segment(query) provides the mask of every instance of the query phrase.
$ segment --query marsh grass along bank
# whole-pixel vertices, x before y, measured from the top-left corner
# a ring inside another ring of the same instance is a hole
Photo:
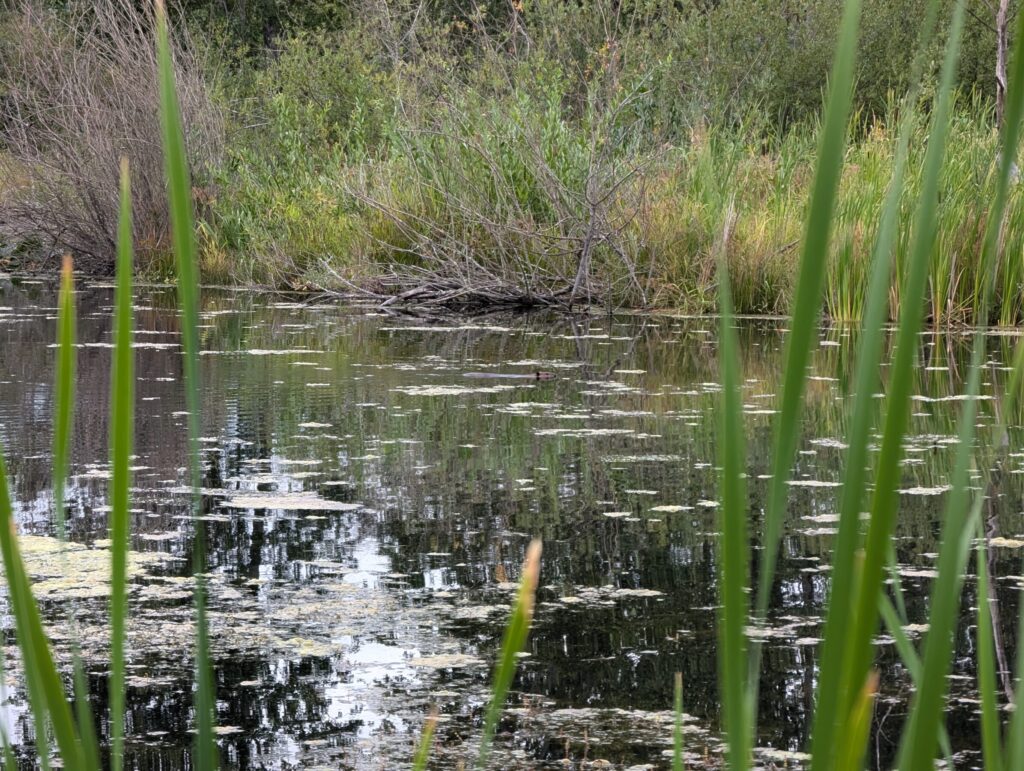
[[[269,42],[258,42],[248,20],[192,2],[175,15],[176,59],[193,176],[192,194],[201,271],[208,282],[329,289],[422,303],[602,305],[716,310],[715,253],[725,254],[737,313],[789,313],[817,151],[820,100],[839,19],[833,3],[816,1],[787,16],[751,0],[730,0],[707,11],[653,7],[618,14],[598,0],[575,7],[538,0],[519,9],[387,8],[368,0],[353,7],[295,5],[285,17],[265,20]],[[3,16],[0,81],[6,104],[0,155],[0,219],[6,259],[71,247],[85,268],[104,273],[113,265],[117,157],[126,153],[136,171],[134,233],[142,273],[167,278],[172,272],[155,116],[155,63],[149,44],[150,15],[120,0],[55,9],[41,0],[22,0]],[[994,47],[980,10],[969,16],[940,192],[927,301],[931,321],[1015,323],[1023,317],[1021,253],[1024,247],[1024,203],[1016,186],[1011,193],[993,304],[980,320],[980,239],[990,214],[998,146],[993,101]],[[864,19],[850,126],[830,243],[825,310],[835,320],[861,319],[878,216],[896,159],[902,95],[911,82],[918,30],[905,19],[920,18],[926,4],[917,0],[870,0]],[[939,37],[929,44],[913,123],[897,228],[906,235],[920,182],[928,129],[928,97],[936,85]],[[888,315],[896,318],[908,243],[899,237]],[[121,72],[134,61],[143,63],[128,80]],[[81,95],[76,102],[54,98],[62,91]],[[122,82],[115,100],[107,83]]]

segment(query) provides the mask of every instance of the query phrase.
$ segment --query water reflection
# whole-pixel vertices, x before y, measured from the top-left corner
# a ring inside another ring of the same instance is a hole
[[[536,630],[516,683],[518,704],[504,724],[495,767],[536,768],[603,759],[617,767],[666,762],[673,672],[683,672],[689,750],[698,764],[718,751],[714,640],[715,572],[715,401],[718,394],[714,322],[699,319],[529,316],[463,320],[424,320],[247,294],[206,292],[203,319],[203,519],[207,535],[221,740],[226,762],[238,767],[396,768],[406,762],[430,703],[441,707],[439,767],[454,767],[477,735],[489,670],[526,544],[533,535],[546,539]],[[129,703],[130,754],[139,768],[186,768],[190,741],[190,554],[194,533],[180,489],[185,478],[185,412],[172,292],[150,287],[138,295],[137,405],[133,547],[140,555],[133,582]],[[826,329],[813,361],[806,418],[769,626],[755,632],[765,638],[761,745],[784,752],[805,749],[845,432],[847,390],[856,334]],[[44,284],[7,285],[0,292],[0,431],[10,464],[19,520],[26,534],[41,536],[32,566],[59,649],[65,651],[69,587],[47,558],[52,530],[49,459],[54,294]],[[102,586],[106,525],[110,289],[94,286],[80,292],[78,395],[69,504],[71,538],[82,546],[79,608],[97,718],[106,710]],[[956,334],[924,336],[895,545],[911,624],[923,621],[969,338]],[[759,533],[783,334],[781,323],[761,319],[740,326],[750,447],[751,522]],[[974,585],[969,579],[958,633],[949,729],[955,752],[977,751],[977,726],[971,686]],[[894,753],[908,681],[891,645],[881,638],[882,691],[872,746],[872,762],[884,767]],[[1020,549],[1006,544],[991,551],[1001,661],[1014,656]],[[1021,538],[1021,453],[993,475],[986,517],[991,537]],[[32,736],[22,690],[16,684],[8,690],[3,721],[21,748]],[[999,394],[1012,339],[992,336],[984,396]],[[1009,437],[990,436],[999,400],[987,397],[979,409],[980,441],[1020,447],[1019,415]],[[16,657],[9,617],[3,617],[7,654]],[[539,370],[557,373],[557,380],[528,377]]]

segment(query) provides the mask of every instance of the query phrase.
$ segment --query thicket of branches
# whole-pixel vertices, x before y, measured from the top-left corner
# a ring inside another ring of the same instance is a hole
[[[10,239],[31,239],[47,250],[71,250],[82,259],[79,264],[87,270],[106,272],[112,267],[118,206],[118,158],[128,156],[132,168],[136,241],[143,256],[166,252],[168,230],[157,106],[157,86],[151,5],[130,0],[97,0],[87,3],[72,2],[57,10],[41,0],[16,0],[3,18],[0,39],[0,177],[7,181],[0,200],[0,229]],[[186,41],[184,27],[178,26],[178,83],[195,167],[203,168],[218,156],[222,142],[220,111],[211,99],[208,86]]]

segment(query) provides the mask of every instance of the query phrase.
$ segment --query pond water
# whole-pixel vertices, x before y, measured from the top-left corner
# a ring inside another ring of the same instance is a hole
[[[431,704],[441,711],[434,768],[454,768],[473,756],[493,661],[527,544],[535,535],[545,541],[535,628],[515,682],[513,706],[500,726],[494,768],[667,768],[674,672],[682,672],[690,765],[715,765],[720,754],[715,673],[716,322],[666,317],[532,315],[429,319],[289,297],[209,290],[204,293],[202,379],[203,500],[222,757],[228,767],[379,769],[405,768]],[[68,515],[73,548],[59,560],[54,537],[49,455],[56,296],[46,283],[0,283],[0,429],[29,567],[60,656],[66,663],[73,636],[81,638],[97,719],[106,711],[107,418],[112,291],[98,284],[79,291],[78,388]],[[131,764],[146,769],[188,768],[191,720],[191,556],[194,534],[184,493],[186,442],[182,365],[172,291],[141,287],[137,297],[137,408],[128,704]],[[758,744],[764,761],[797,766],[806,744],[841,467],[854,336],[844,329],[824,329],[813,360],[804,431],[768,627],[753,632],[766,639]],[[969,341],[961,331],[923,337],[895,545],[912,637],[921,634]],[[1007,459],[986,483],[1000,653],[1012,658],[1021,574],[1023,446],[1014,427]],[[740,326],[749,446],[752,524],[759,531],[785,328],[780,320],[745,320]],[[957,639],[948,726],[958,765],[979,765],[972,639],[976,587],[968,578]],[[881,690],[870,751],[872,766],[888,766],[894,753],[910,682],[889,638],[878,637]],[[25,756],[31,731],[9,614],[3,613],[7,685],[1,723]],[[991,431],[1015,338],[993,333],[980,410],[980,442],[997,445]]]

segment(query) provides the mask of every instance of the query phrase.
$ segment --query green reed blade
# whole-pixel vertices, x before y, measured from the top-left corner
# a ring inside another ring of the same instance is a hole
[[[0,452],[0,546],[18,643],[22,657],[30,692],[34,692],[33,714],[40,757],[46,752],[45,741],[47,718],[52,726],[63,766],[71,771],[90,768],[84,756],[62,681],[51,652],[20,553],[7,479],[6,465]]]
[[[0,725],[0,747],[3,751],[4,765],[5,770],[17,771],[17,765],[12,752],[9,738],[5,727]],[[3,650],[4,646],[0,646],[0,682],[8,682],[7,677],[7,664],[6,657]],[[48,768],[48,763],[44,753],[37,753],[41,761],[41,767],[45,769]],[[30,704],[30,708],[35,716],[34,707]]]
[[[499,719],[517,667],[518,654],[525,646],[533,616],[536,590],[539,581],[542,545],[540,540],[533,540],[528,547],[518,594],[505,632],[499,657],[492,681],[492,696],[486,712],[479,754],[476,765],[479,770],[485,768]]]
[[[70,445],[73,417],[75,368],[75,309],[72,264],[70,256],[66,256],[63,262],[58,299],[57,344],[57,357],[55,371],[54,431],[52,452],[53,456],[53,488],[55,517],[58,536],[62,542],[67,538],[66,526],[65,495],[66,477],[69,471]]]
[[[978,686],[981,704],[981,731],[984,768],[988,771],[1002,771],[1002,755],[994,651],[994,639],[991,619],[990,592],[985,536],[979,520],[976,552],[977,568],[977,629],[976,634]]]
[[[907,623],[909,618],[906,606],[902,583],[899,572],[899,567],[894,544],[891,540],[888,545],[886,557],[889,579],[892,589],[895,602],[895,607],[899,612],[899,616],[903,621],[903,623]]]
[[[684,751],[683,728],[683,680],[681,671],[675,673],[674,701],[673,759],[672,771],[684,771],[684,763],[683,759]]]
[[[761,553],[754,618],[761,621],[766,616],[778,557],[792,468],[801,431],[800,425],[810,352],[819,328],[823,291],[836,196],[844,162],[855,66],[861,0],[846,0],[837,43],[822,130],[789,332],[787,336],[781,404],[774,422],[775,432],[771,472],[765,508],[763,549]],[[753,640],[747,680],[751,732],[756,725],[762,642]]]
[[[4,769],[8,771],[18,771],[19,767],[13,752],[5,730],[0,737],[2,742],[4,765]],[[47,767],[44,763],[43,768]]]
[[[719,303],[721,316],[719,339],[719,365],[722,390],[719,417],[718,459],[721,470],[717,529],[720,534],[720,555],[718,561],[719,600],[718,625],[718,664],[724,731],[727,738],[728,767],[733,771],[745,769],[749,763],[755,718],[749,700],[747,679],[748,669],[746,628],[749,611],[748,595],[749,569],[748,501],[745,481],[746,455],[738,356],[738,345],[728,273],[723,249],[719,257]]]
[[[48,734],[49,726],[45,692],[37,666],[35,652],[31,646],[22,648],[22,641],[26,639],[22,630],[16,626],[16,637],[21,655],[26,684],[26,690],[33,721],[37,754],[42,771],[50,771]],[[25,616],[20,609],[23,600],[18,593],[9,592],[11,611],[17,619]],[[7,496],[7,487],[2,454],[0,454],[0,492],[4,497],[0,506],[10,506]]]
[[[929,627],[925,643],[922,686],[914,695],[900,748],[900,767],[921,770],[932,767],[934,760],[934,727],[941,720],[947,687],[947,679],[952,653],[952,637],[956,622],[963,571],[970,545],[969,540],[975,529],[974,521],[969,521],[965,529],[959,517],[966,505],[969,468],[974,443],[976,416],[982,366],[986,350],[986,339],[980,327],[974,336],[968,386],[960,420],[956,461],[951,490],[947,498],[939,559],[939,575],[935,582],[930,608]],[[988,219],[982,253],[982,288],[979,317],[987,320],[997,276],[987,267],[996,265],[1013,160],[1016,156],[1021,120],[1024,115],[1024,57],[1015,54],[1001,142],[999,170],[994,201]],[[975,519],[980,518],[981,496],[977,496],[971,515]]]
[[[1024,709],[1021,704],[1021,695],[1024,691],[1024,681],[1020,678],[1024,670],[1024,645],[1018,644],[1015,665],[1016,686],[1012,703],[1013,709],[1007,730],[1008,739],[1004,759],[1004,766],[1013,771],[1024,768]],[[1017,641],[1024,640],[1024,590],[1021,589],[1018,615]]]
[[[74,393],[76,362],[76,316],[72,259],[65,255],[62,267],[58,299],[57,340],[57,359],[55,368],[53,454],[54,513],[58,538],[61,543],[60,560],[65,577],[68,573],[64,547],[67,541],[65,494],[67,476],[70,469],[70,439],[73,425]],[[76,718],[84,756],[90,768],[99,768],[99,754],[88,696],[88,687],[81,656],[78,634],[77,611],[73,600],[70,611],[70,625],[72,629],[72,676]]]
[[[88,682],[81,658],[79,642],[76,638],[73,643],[73,669],[72,673],[75,708],[75,715],[82,747],[83,760],[86,768],[100,769],[99,750],[89,697]]]
[[[937,26],[939,1],[931,0],[926,10],[911,74],[911,86],[903,102],[892,175],[883,205],[872,255],[872,265],[854,381],[854,401],[847,437],[847,448],[840,504],[840,516],[833,552],[832,576],[821,650],[821,671],[812,731],[812,770],[830,769],[836,731],[841,729],[839,713],[846,696],[841,691],[842,664],[846,656],[852,595],[855,590],[855,555],[861,540],[860,514],[867,485],[870,437],[875,411],[874,394],[879,384],[879,372],[885,336],[883,329],[888,313],[888,291],[898,234],[900,211],[911,137],[916,120],[916,105],[928,51]]]
[[[958,458],[952,488],[948,494],[938,562],[938,574],[933,583],[928,620],[929,628],[926,634],[919,678],[901,740],[899,768],[933,769],[935,762],[935,748],[944,725],[942,721],[953,645],[953,634],[957,621],[964,575],[970,551],[972,536],[977,528],[984,496],[977,494],[967,518],[959,516],[968,503],[967,476],[968,462]],[[969,458],[973,442],[973,431],[968,438],[962,423],[959,449]],[[964,408],[963,423],[969,422],[973,428],[974,410]]]
[[[438,720],[438,712],[436,707],[433,707],[424,724],[423,731],[417,751],[414,757],[413,767],[413,771],[426,771],[433,742],[433,738],[436,728]]]
[[[878,672],[872,671],[857,695],[851,711],[844,742],[836,767],[837,771],[860,771],[863,767],[863,763],[870,735],[873,707],[878,685]]]
[[[167,15],[162,0],[157,0],[157,48],[161,122],[173,245],[176,261],[178,300],[180,308],[188,427],[189,468],[195,541],[193,552],[193,573],[195,580],[196,636],[196,711],[197,735],[194,760],[199,771],[217,768],[218,762],[214,731],[214,693],[209,648],[209,634],[206,605],[205,570],[206,546],[204,525],[198,518],[200,477],[199,458],[198,301],[198,276],[190,178],[170,47]]]
[[[872,638],[878,626],[877,604],[888,541],[891,537],[898,501],[897,488],[901,471],[902,444],[908,421],[919,333],[923,320],[924,297],[930,257],[935,239],[938,190],[948,132],[952,86],[958,59],[960,36],[963,26],[963,1],[957,3],[950,31],[925,159],[920,198],[902,296],[896,345],[891,368],[882,443],[877,463],[877,473],[864,552],[864,564],[849,611],[853,613],[853,623],[848,637],[839,698],[845,701],[827,717],[836,720],[832,730],[842,725],[869,670],[873,653]]]
[[[127,553],[129,545],[129,519],[131,474],[130,469],[134,427],[134,363],[132,345],[132,281],[133,259],[131,192],[128,159],[121,160],[120,185],[120,212],[116,275],[114,330],[114,350],[112,368],[110,449],[112,466],[110,527],[111,549],[111,646],[110,711],[112,744],[111,771],[121,771],[123,764],[125,721],[125,627],[127,612]]]
[[[808,217],[784,358],[784,378],[779,412],[774,422],[775,432],[771,474],[765,511],[765,533],[754,618],[763,619],[766,614],[778,555],[790,479],[798,442],[805,384],[811,349],[819,330],[822,298],[836,195],[843,168],[854,76],[861,0],[846,0],[832,69],[828,102],[825,111]],[[751,670],[751,688],[756,692],[760,645],[754,642],[754,665]]]
[[[1004,410],[1006,414],[1012,415],[1020,398],[1021,391],[1024,384],[1024,339],[1017,344],[1014,355],[1014,359],[1011,370],[1011,374],[1005,394]]]
[[[895,646],[902,662],[910,675],[915,689],[919,687],[921,672],[921,661],[914,646],[907,635],[903,626],[906,622],[905,617],[900,615],[891,600],[883,592],[879,592],[879,614],[888,633],[893,637]],[[939,737],[939,742],[943,753],[952,765],[952,750],[947,731],[943,725]]]

